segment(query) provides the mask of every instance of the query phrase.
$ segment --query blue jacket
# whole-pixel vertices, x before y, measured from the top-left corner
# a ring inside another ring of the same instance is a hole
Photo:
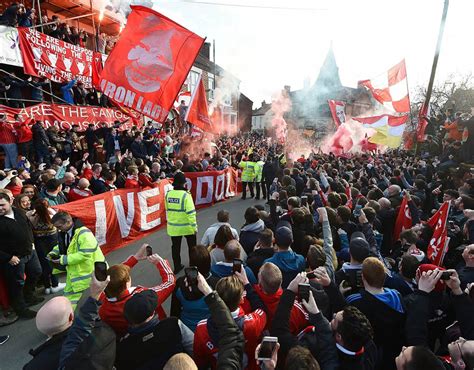
[[[290,249],[291,250],[285,251],[275,252],[272,257],[264,261],[264,263],[269,262],[273,263],[281,270],[283,277],[282,287],[285,289],[298,273],[303,271],[306,265],[304,257],[294,252]]]
[[[196,327],[199,322],[204,319],[208,319],[210,316],[210,311],[208,306],[205,301],[205,296],[203,296],[199,299],[195,300],[189,300],[185,298],[181,289],[182,288],[176,290],[176,296],[181,303],[182,307],[180,318],[183,323],[191,330],[195,332]]]
[[[61,86],[62,96],[63,94],[63,99],[70,104],[74,104],[74,99],[72,91],[72,87],[73,87],[76,81],[75,79],[73,80],[71,80],[68,84]]]
[[[219,262],[211,267],[211,274],[220,278],[231,276],[233,273],[233,267],[232,263],[220,262]],[[251,269],[247,266],[244,266],[250,284],[257,284],[257,280]]]

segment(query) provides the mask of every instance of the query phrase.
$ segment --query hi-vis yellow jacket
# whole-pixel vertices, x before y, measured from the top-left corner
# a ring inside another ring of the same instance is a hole
[[[167,232],[169,236],[181,236],[192,235],[197,232],[196,212],[192,197],[190,193],[184,190],[169,190],[165,196],[165,204],[167,219]]]

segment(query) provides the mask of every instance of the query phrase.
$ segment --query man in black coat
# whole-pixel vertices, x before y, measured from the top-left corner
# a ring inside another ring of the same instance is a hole
[[[37,313],[27,308],[44,300],[44,298],[40,298],[35,295],[36,282],[38,281],[42,271],[36,252],[33,248],[34,239],[31,224],[25,213],[21,210],[12,206],[13,199],[4,193],[0,193],[0,268],[4,273],[7,287],[12,306],[19,317],[28,318],[34,318]]]
[[[143,141],[143,136],[142,134],[137,132],[134,137],[134,140],[131,145],[131,151],[133,155],[133,157],[143,159],[145,162],[148,158],[148,154],[146,146]]]
[[[270,187],[277,175],[277,166],[275,162],[271,156],[268,156],[266,161],[263,167],[262,174],[266,187],[267,191],[266,190],[267,199],[268,201],[271,197],[270,190]]]
[[[41,121],[36,121],[31,128],[33,136],[33,144],[36,150],[36,161],[39,163],[45,163],[49,166],[51,163],[49,152],[50,142],[45,130],[43,126]]]

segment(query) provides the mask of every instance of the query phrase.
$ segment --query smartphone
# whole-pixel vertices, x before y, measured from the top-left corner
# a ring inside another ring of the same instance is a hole
[[[51,254],[46,257],[46,258],[51,261],[54,260],[60,259],[59,258],[59,256],[57,255]]]
[[[301,206],[303,207],[307,205],[308,203],[308,197],[306,196],[301,196]]]
[[[94,265],[94,272],[95,276],[98,281],[104,281],[106,280],[108,275],[107,270],[107,264],[104,262],[95,262]]]
[[[445,271],[443,272],[442,273],[440,279],[445,281],[449,280],[452,274],[452,271]]]
[[[355,207],[354,211],[353,213],[355,217],[359,217],[361,214],[361,209],[363,208],[362,205],[357,204]]]
[[[311,271],[310,273],[309,271],[306,275],[306,276],[308,279],[312,279],[316,278],[316,276],[314,272],[315,271]]]
[[[239,259],[234,259],[233,262],[233,270],[232,268],[233,273],[238,272],[240,273],[242,269],[242,265],[243,261]]]
[[[276,346],[278,342],[278,337],[264,336],[262,341],[260,347],[259,351],[257,355],[257,360],[271,360],[273,354],[275,350]]]
[[[198,271],[197,267],[193,266],[192,266],[184,269],[186,278],[190,286],[197,286],[198,282],[197,279],[198,275]]]
[[[298,286],[298,295],[301,301],[306,300],[304,301],[309,302],[309,299],[310,285],[306,283],[300,283]]]
[[[148,245],[147,247],[146,245],[146,252],[147,256],[151,256],[153,253],[152,247]]]
[[[453,230],[455,226],[455,225],[454,221],[448,221],[449,227],[452,231]]]

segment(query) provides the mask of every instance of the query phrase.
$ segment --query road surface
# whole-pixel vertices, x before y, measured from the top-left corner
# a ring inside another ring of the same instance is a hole
[[[45,340],[45,336],[37,331],[34,320],[20,320],[11,325],[0,328],[0,335],[10,335],[10,340],[0,347],[0,370],[15,370],[22,369],[23,365],[30,360],[29,350],[38,346]],[[198,243],[205,230],[212,224],[216,222],[216,213],[223,208],[230,211],[230,222],[238,231],[244,223],[244,213],[246,208],[255,204],[264,204],[264,201],[257,201],[249,199],[244,201],[237,197],[209,208],[198,211],[197,216],[199,229],[198,234]],[[112,252],[105,257],[110,265],[124,261],[129,255],[134,254],[138,247],[145,242],[153,246],[154,252],[169,260],[172,266],[171,251],[171,242],[166,233],[166,228],[164,227],[158,231],[121,249]],[[146,261],[141,261],[132,271],[132,285],[138,285],[149,286],[156,285],[160,278],[155,267]],[[188,262],[187,244],[183,238],[181,253],[183,262],[186,266]],[[171,297],[163,305],[166,311],[169,312]],[[38,311],[42,304],[31,308]],[[55,296],[49,295],[47,300]],[[183,275],[182,271],[178,276]]]

